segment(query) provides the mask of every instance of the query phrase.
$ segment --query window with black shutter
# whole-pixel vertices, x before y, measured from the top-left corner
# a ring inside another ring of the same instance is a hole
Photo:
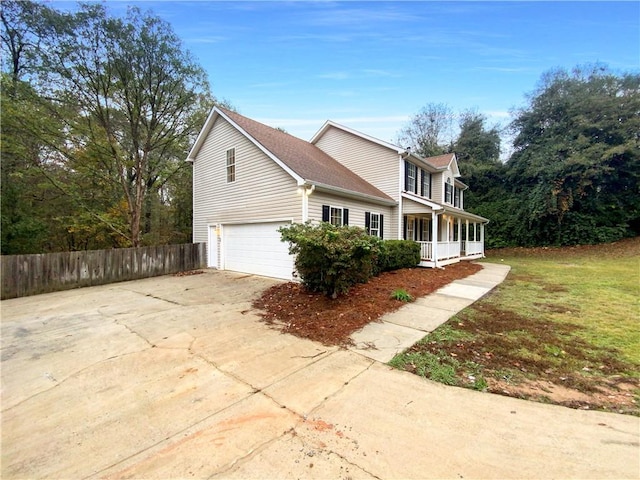
[[[348,215],[350,210],[340,207],[335,207],[328,205],[322,205],[322,221],[331,223],[333,225],[337,226],[348,225],[349,219]]]

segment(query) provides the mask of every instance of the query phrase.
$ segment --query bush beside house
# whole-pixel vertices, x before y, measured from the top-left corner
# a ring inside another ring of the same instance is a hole
[[[282,241],[289,242],[289,253],[296,256],[295,265],[304,286],[311,291],[320,292],[333,298],[341,294],[346,294],[354,284],[368,282],[370,278],[377,275],[381,272],[401,268],[415,267],[420,262],[420,246],[412,241],[384,240],[367,234],[365,230],[358,227],[342,226],[338,227],[326,222],[315,225],[308,222],[304,224],[294,224],[279,229]]]

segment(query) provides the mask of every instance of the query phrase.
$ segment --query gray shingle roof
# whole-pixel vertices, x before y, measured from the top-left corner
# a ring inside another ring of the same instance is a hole
[[[369,196],[376,197],[382,200],[393,202],[393,199],[366,181],[316,146],[294,136],[270,127],[232,111],[222,108],[216,107],[256,141],[304,180],[312,184],[324,185]]]

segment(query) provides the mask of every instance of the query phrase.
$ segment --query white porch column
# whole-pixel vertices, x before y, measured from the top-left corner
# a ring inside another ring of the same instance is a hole
[[[432,211],[432,253],[434,264],[434,266],[438,267],[438,216],[435,211]]]
[[[484,247],[484,223],[481,223],[480,226],[480,232],[481,250],[482,256],[484,257],[485,250]]]
[[[460,218],[457,218],[458,229],[457,227],[458,234],[459,252],[460,252],[459,256],[461,256],[462,248],[462,244],[461,225],[462,223]]]

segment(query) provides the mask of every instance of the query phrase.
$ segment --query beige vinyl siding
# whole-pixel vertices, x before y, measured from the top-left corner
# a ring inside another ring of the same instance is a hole
[[[208,135],[193,164],[193,236],[194,242],[203,242],[208,240],[208,225],[220,223],[234,223],[283,220],[301,221],[302,211],[302,197],[298,194],[296,181],[270,158],[222,118],[218,117]],[[226,151],[231,148],[235,148],[236,182],[227,183],[226,166]]]
[[[432,199],[434,202],[443,203],[444,201],[444,184],[445,180],[444,173],[432,173]]]
[[[323,192],[315,191],[309,198],[309,220],[316,222],[322,221],[322,206],[325,205],[349,209],[349,225],[365,228],[365,212],[371,212],[384,215],[383,234],[383,239],[388,239],[397,238],[397,219],[395,215],[392,215],[392,211],[398,209],[377,205],[373,205],[364,201],[349,199]]]
[[[334,127],[329,127],[325,133],[317,140],[316,145],[331,156],[361,177],[395,200],[399,200],[399,157],[397,153],[387,148]]]
[[[422,214],[431,213],[432,209],[429,207],[419,203],[406,198],[404,198],[402,206],[404,215],[409,214]]]

